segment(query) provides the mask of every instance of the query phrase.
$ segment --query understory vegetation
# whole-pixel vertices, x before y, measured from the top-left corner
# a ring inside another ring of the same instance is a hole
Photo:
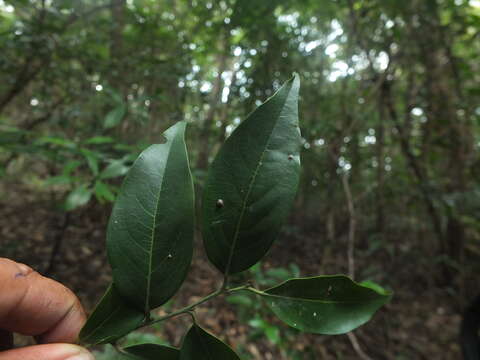
[[[0,0],[0,256],[27,263],[75,290],[90,313],[116,274],[111,272],[105,249],[107,223],[125,177],[139,155],[152,144],[165,143],[163,132],[182,121],[187,127],[185,135],[195,196],[192,267],[178,293],[151,314],[159,318],[195,302],[222,286],[220,272],[226,265],[202,246],[202,198],[208,183],[208,170],[221,148],[248,115],[272,96],[296,72],[302,84],[298,100],[302,168],[291,210],[273,245],[261,262],[231,278],[238,283],[251,282],[252,287],[266,289],[290,278],[343,274],[374,289],[378,285],[395,294],[391,302],[382,307],[369,323],[344,336],[310,335],[282,324],[261,301],[240,292],[216,298],[194,310],[200,325],[226,342],[244,359],[459,359],[458,331],[462,311],[480,289],[480,106],[480,2],[476,0],[271,0],[161,0]],[[148,342],[178,346],[192,321],[186,316],[131,333],[121,342],[125,346]],[[116,355],[109,345],[97,349],[99,359]]]

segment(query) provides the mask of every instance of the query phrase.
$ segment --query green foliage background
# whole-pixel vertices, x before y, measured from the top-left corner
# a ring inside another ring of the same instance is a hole
[[[107,210],[116,195],[120,181],[140,151],[159,141],[161,132],[181,119],[190,123],[187,137],[196,188],[203,189],[207,165],[223,142],[240,122],[296,71],[302,79],[300,110],[303,173],[293,215],[284,233],[298,240],[307,237],[323,256],[316,265],[323,271],[347,272],[347,249],[354,238],[358,280],[371,279],[383,284],[412,281],[404,265],[414,263],[422,275],[409,289],[438,287],[458,310],[464,300],[476,295],[480,231],[480,156],[480,98],[479,65],[480,3],[475,0],[343,0],[267,1],[245,0],[108,0],[0,0],[0,198],[3,204],[20,200],[11,189],[16,186],[52,203],[62,214],[99,201]],[[329,255],[339,243],[345,252],[341,264]],[[17,244],[8,243],[0,255],[8,255]]]

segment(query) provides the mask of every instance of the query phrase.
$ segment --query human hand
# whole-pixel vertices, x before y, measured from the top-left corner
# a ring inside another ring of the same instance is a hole
[[[0,360],[94,360],[93,356],[84,348],[71,344],[76,341],[78,334],[86,319],[85,313],[77,297],[68,289],[56,281],[42,276],[27,266],[4,258],[0,259]],[[40,345],[30,346],[11,350],[1,351],[12,347],[13,342],[12,331],[26,335],[34,336]]]

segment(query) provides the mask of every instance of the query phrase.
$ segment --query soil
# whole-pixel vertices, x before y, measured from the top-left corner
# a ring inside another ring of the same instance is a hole
[[[390,252],[382,248],[373,251],[361,238],[356,253],[356,278],[368,278],[395,291],[393,301],[375,315],[371,321],[354,332],[361,348],[372,359],[461,359],[457,337],[461,316],[462,296],[472,296],[478,287],[464,285],[464,295],[459,295],[459,284],[437,287],[431,272],[436,270],[425,258],[422,246],[407,248],[398,245]],[[29,198],[28,194],[20,193],[0,202],[0,255],[28,264],[41,273],[46,273],[50,266],[50,276],[72,289],[79,297],[87,310],[91,310],[110,282],[111,275],[105,252],[105,231],[110,209],[108,205],[95,204],[71,213],[65,225],[65,214],[51,207],[48,197],[39,202],[38,194]],[[361,359],[359,353],[355,350],[347,336],[320,336],[304,334],[291,330],[272,317],[267,319],[280,329],[281,344],[273,345],[268,338],[237,317],[241,310],[219,298],[200,306],[196,312],[199,323],[207,329],[223,338],[235,348],[253,359],[293,359],[292,348],[298,352],[297,359]],[[336,244],[326,243],[320,231],[301,232],[298,224],[289,223],[262,264],[262,268],[285,267],[292,263],[297,264],[303,276],[322,274],[346,273],[346,240],[340,238]],[[191,272],[181,290],[168,307],[157,310],[160,315],[197,300],[217,288],[221,282],[221,276],[208,262],[202,248],[201,241],[197,239]],[[180,317],[159,328],[145,330],[155,333],[173,345],[178,345],[189,323],[189,317]],[[57,240],[61,245],[51,265],[52,251]],[[469,274],[464,274],[463,279],[470,279]]]

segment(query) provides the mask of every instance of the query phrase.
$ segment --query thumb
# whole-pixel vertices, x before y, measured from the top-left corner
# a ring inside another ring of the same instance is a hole
[[[43,345],[30,346],[2,352],[0,352],[0,360],[94,360],[94,357],[85,349],[76,345],[64,344],[47,344]]]

